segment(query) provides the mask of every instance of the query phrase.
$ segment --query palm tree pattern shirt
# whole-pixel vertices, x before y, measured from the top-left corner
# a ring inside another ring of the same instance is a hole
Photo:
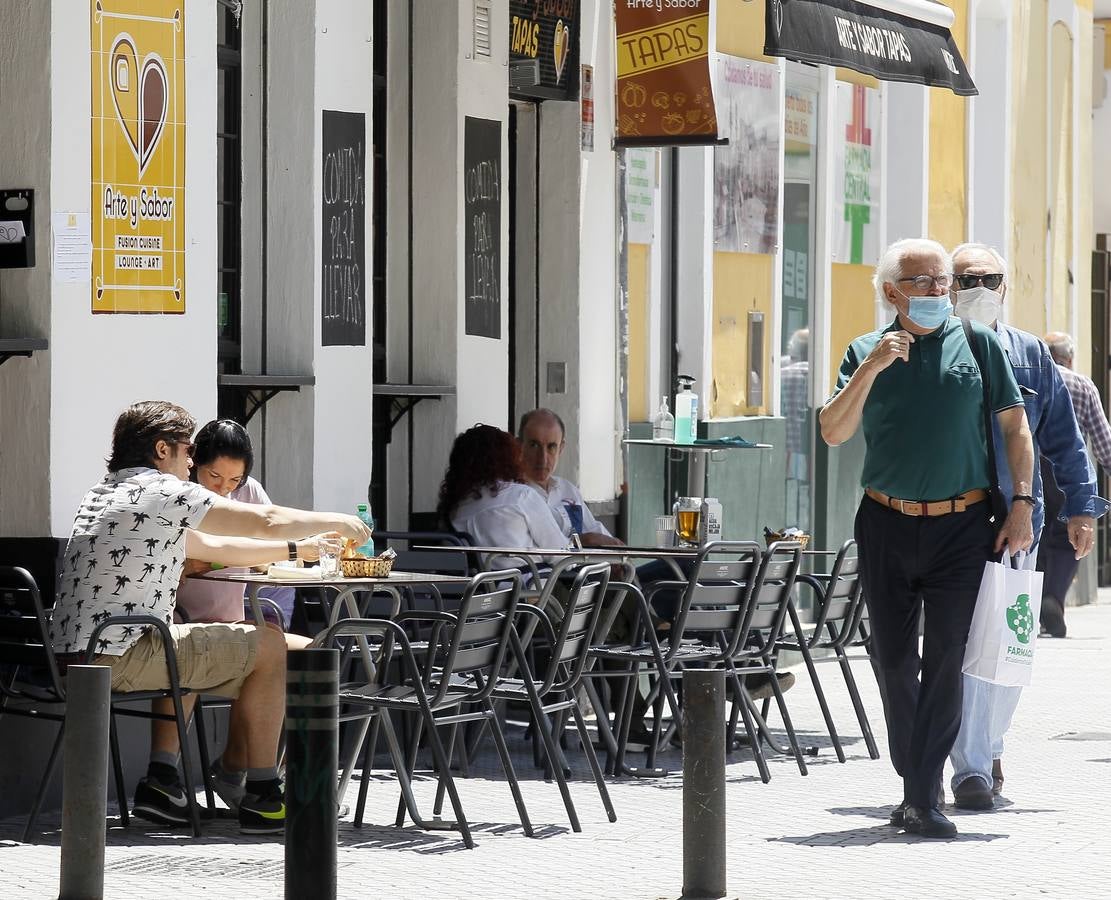
[[[95,627],[111,616],[150,615],[171,624],[179,580],[184,566],[186,529],[198,527],[217,496],[201,486],[151,468],[139,467],[111,472],[85,495],[79,508],[65,552],[51,624],[51,639],[55,653],[66,654],[83,652]],[[95,650],[96,654],[123,655],[143,634],[146,627],[126,625],[104,629]]]

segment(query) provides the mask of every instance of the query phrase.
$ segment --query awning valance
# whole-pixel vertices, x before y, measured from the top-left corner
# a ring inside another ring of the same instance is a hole
[[[949,30],[954,15],[948,7],[928,0],[766,0],[765,54],[811,63],[846,67],[884,80],[910,82],[946,88],[963,97],[978,93]]]

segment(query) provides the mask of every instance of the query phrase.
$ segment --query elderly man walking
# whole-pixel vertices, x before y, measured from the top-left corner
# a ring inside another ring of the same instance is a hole
[[[1070,556],[1078,559],[1088,554],[1093,547],[1095,517],[1104,513],[1108,504],[1096,496],[1095,474],[1087,458],[1068,390],[1044,343],[1038,337],[998,321],[1007,293],[1006,262],[998,252],[984,244],[963,244],[953,251],[954,282],[953,291],[955,314],[992,327],[1008,358],[1023,396],[1028,423],[1033,436],[1035,453],[1040,453],[1043,468],[1053,473],[1065,497],[1063,512]],[[950,755],[954,771],[951,784],[956,807],[983,811],[994,807],[994,795],[1001,793],[1003,740],[1021,695],[1021,687],[998,685],[965,675],[961,727]],[[1031,494],[1034,498],[1032,521],[1033,545],[1024,562],[1024,567],[1033,570],[1044,519],[1042,476],[1035,466]],[[1004,498],[1013,494],[996,422],[996,465]]]
[[[897,316],[889,327],[856,338],[845,351],[835,392],[818,417],[823,437],[831,447],[845,442],[863,426],[866,446],[862,478],[865,493],[855,519],[863,588],[872,627],[873,657],[883,701],[893,765],[903,780],[903,799],[891,816],[892,824],[929,838],[953,837],[957,829],[938,809],[938,789],[944,764],[960,726],[962,665],[966,641],[985,561],[1006,546],[1013,552],[1031,546],[1033,447],[1020,393],[1005,353],[991,330],[977,323],[972,330],[990,376],[990,410],[998,416],[1016,496],[1030,501],[1014,503],[1004,522],[993,524],[980,367],[959,320],[950,316],[951,259],[940,243],[913,238],[893,243],[880,259],[873,279],[877,298],[891,305]],[[923,608],[925,615],[923,650],[919,656],[918,623]]]
[[[1069,515],[1067,499],[1053,473],[1043,465],[1042,477],[1045,484],[1045,502],[1048,521],[1038,554],[1038,568],[1044,573],[1043,592],[1040,617],[1042,627],[1049,636],[1063,639],[1067,633],[1064,612],[1066,597],[1075,576],[1080,558],[1071,541],[1072,536],[1061,515]],[[1092,380],[1072,369],[1076,350],[1071,336],[1062,332],[1050,332],[1045,338],[1050,353],[1071,399],[1080,431],[1087,440],[1095,460],[1106,469],[1111,469],[1111,431],[1098,390]]]

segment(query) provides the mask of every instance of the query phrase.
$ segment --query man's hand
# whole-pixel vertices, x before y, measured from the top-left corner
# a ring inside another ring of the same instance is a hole
[[[1020,501],[1012,504],[1011,508],[1003,525],[997,536],[994,549],[997,554],[1006,546],[1008,552],[1012,555],[1020,551],[1028,549],[1033,543],[1032,518],[1032,507],[1026,502]]]
[[[371,529],[358,516],[336,513],[332,529],[345,539],[350,539],[355,541],[358,546],[367,542],[371,536]]]
[[[588,532],[580,535],[580,539],[584,548],[599,547],[624,546],[622,541],[614,537],[601,533]]]
[[[1067,525],[1069,541],[1075,551],[1075,560],[1082,560],[1093,550],[1095,534],[1095,518],[1087,515],[1069,517]]]
[[[915,336],[907,332],[901,330],[885,334],[872,350],[861,364],[861,368],[868,366],[878,372],[885,370],[896,360],[909,361],[909,345],[915,342]]]

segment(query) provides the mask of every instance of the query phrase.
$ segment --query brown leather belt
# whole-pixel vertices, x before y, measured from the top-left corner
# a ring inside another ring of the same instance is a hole
[[[910,501],[892,497],[868,486],[864,491],[870,498],[883,505],[906,515],[916,517],[925,516],[929,517],[945,515],[956,512],[964,512],[966,508],[987,499],[989,493],[984,489],[977,489],[965,492],[951,499],[934,501]]]

